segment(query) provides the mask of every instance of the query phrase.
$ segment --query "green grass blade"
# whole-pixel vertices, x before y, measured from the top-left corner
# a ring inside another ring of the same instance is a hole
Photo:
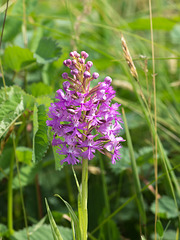
[[[72,169],[74,177],[76,182],[77,187],[79,194],[81,192],[79,183],[74,169],[72,165]]]
[[[46,206],[49,219],[50,223],[53,236],[54,240],[63,240],[62,236],[61,235],[55,222],[51,212],[49,208],[48,202],[47,201],[45,197],[45,202]]]
[[[166,175],[167,184],[168,184],[176,205],[176,206],[178,210],[178,207],[174,189],[173,184],[174,183],[175,188],[179,197],[180,197],[180,190],[178,181],[174,173],[174,171],[171,171],[172,168],[169,160],[166,154],[160,139],[156,131],[155,130],[155,126],[154,126],[152,114],[145,99],[144,98],[144,103],[142,100],[139,95],[137,91],[136,85],[135,84],[133,80],[132,82],[133,88],[136,95],[141,106],[142,110],[143,113],[150,129],[155,140],[157,134],[157,139],[158,151],[160,155],[162,158],[162,167]]]
[[[75,228],[76,237],[76,240],[81,240],[80,230],[79,221],[75,213],[69,203],[63,199],[60,195],[56,194],[54,195],[59,198],[63,201],[67,208],[69,212],[71,218],[71,222],[72,220]]]
[[[124,109],[122,109],[123,114],[123,118],[124,122],[126,135],[127,141],[128,146],[131,158],[131,163],[133,175],[134,183],[135,183],[135,187],[137,198],[136,198],[140,214],[142,219],[143,225],[146,225],[147,220],[146,218],[146,214],[144,206],[143,195],[142,197],[140,182],[139,180],[137,167],[135,159],[133,147],[131,137],[129,131],[125,114]]]

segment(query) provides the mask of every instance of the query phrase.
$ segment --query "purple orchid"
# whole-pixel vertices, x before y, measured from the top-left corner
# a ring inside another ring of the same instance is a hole
[[[65,162],[73,165],[78,163],[83,158],[90,160],[93,158],[96,151],[106,154],[106,152],[110,152],[112,157],[112,163],[114,164],[120,157],[120,151],[121,146],[120,142],[124,141],[122,137],[119,136],[119,133],[122,128],[120,123],[122,123],[118,109],[120,105],[117,103],[111,104],[111,100],[115,97],[115,92],[110,85],[112,81],[111,77],[106,77],[103,82],[99,82],[98,85],[91,89],[90,86],[91,81],[98,78],[99,74],[95,72],[91,75],[90,70],[93,65],[92,61],[85,62],[89,55],[84,50],[80,54],[75,51],[70,53],[70,55],[73,59],[68,59],[64,61],[64,65],[69,68],[70,68],[72,77],[66,72],[62,74],[63,79],[68,79],[63,84],[63,90],[59,89],[56,96],[57,102],[51,104],[48,115],[50,119],[47,121],[47,125],[51,127],[54,134],[52,145],[60,147],[57,151],[58,153],[67,156],[61,161],[61,165]]]

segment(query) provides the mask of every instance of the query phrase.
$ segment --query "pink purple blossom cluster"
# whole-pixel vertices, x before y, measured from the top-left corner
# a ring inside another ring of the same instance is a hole
[[[98,78],[99,74],[95,72],[91,75],[90,70],[93,65],[91,61],[86,61],[88,55],[85,51],[81,51],[81,55],[75,51],[74,51],[69,54],[72,59],[68,59],[64,61],[64,65],[70,69],[71,76],[66,72],[62,74],[63,79],[68,79],[63,84],[63,90],[59,89],[56,96],[57,101],[51,104],[48,115],[51,120],[47,120],[47,125],[52,127],[54,134],[52,145],[60,148],[56,151],[60,154],[65,155],[65,157],[61,162],[61,164],[65,162],[73,165],[79,162],[83,158],[91,160],[94,156],[96,150],[104,154],[110,151],[111,155],[113,165],[120,157],[119,149],[121,148],[120,142],[124,141],[122,137],[119,136],[122,121],[118,110],[119,104],[115,103],[111,105],[111,101],[115,96],[115,92],[110,84],[112,80],[109,76],[106,77],[103,82],[99,82],[97,86],[90,88],[91,81]]]

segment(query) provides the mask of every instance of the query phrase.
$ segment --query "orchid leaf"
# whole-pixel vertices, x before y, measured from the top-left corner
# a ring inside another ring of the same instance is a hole
[[[38,161],[42,160],[42,159],[46,152],[48,147],[48,139],[47,132],[48,128],[46,124],[46,113],[45,106],[43,105],[39,105],[39,107],[36,103],[34,106],[34,110],[33,127],[34,127],[33,132],[33,154],[32,158],[34,162],[38,162]]]

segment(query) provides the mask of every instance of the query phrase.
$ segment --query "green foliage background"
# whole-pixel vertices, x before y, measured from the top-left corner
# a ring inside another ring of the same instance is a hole
[[[73,50],[80,52],[84,50],[90,54],[89,58],[94,64],[92,70],[99,73],[101,82],[107,74],[113,78],[112,82],[117,94],[115,101],[121,104],[125,110],[129,132],[122,130],[121,135],[127,140],[123,145],[120,161],[113,166],[109,158],[99,155],[89,163],[91,167],[89,171],[89,239],[134,239],[141,239],[142,235],[146,235],[146,239],[154,239],[155,194],[154,159],[154,144],[153,131],[145,115],[140,100],[140,88],[131,75],[123,55],[121,44],[121,33],[123,33],[137,70],[142,91],[150,107],[154,120],[154,104],[153,99],[151,37],[148,1],[138,0],[133,1],[99,0],[61,0],[57,1],[39,0],[10,0],[0,51],[2,66],[0,77],[0,128],[1,144],[0,167],[0,237],[17,240],[26,239],[26,234],[20,190],[22,188],[30,238],[34,240],[53,239],[48,220],[43,218],[46,214],[45,196],[47,198],[53,216],[65,240],[72,239],[71,225],[67,218],[68,211],[63,203],[53,196],[56,192],[70,203],[73,209],[77,210],[77,189],[71,167],[67,166],[62,167],[59,162],[62,159],[51,146],[50,142],[52,135],[46,126],[47,112],[57,90],[62,87],[63,80],[60,75],[66,70],[63,64],[64,60],[68,58],[69,52]],[[159,205],[157,229],[159,239],[168,240],[179,239],[179,227],[180,187],[179,183],[180,159],[179,155],[180,151],[180,79],[180,2],[175,0],[152,1],[152,5],[155,57],[156,86],[157,92],[157,130],[159,142],[158,149],[158,173]],[[13,225],[14,235],[10,237],[10,231],[7,214],[10,190],[12,191],[13,211]],[[2,30],[6,4],[5,0],[0,3],[0,29]],[[79,181],[81,178],[81,164],[74,167]],[[137,187],[134,176],[140,182],[141,196]],[[142,217],[144,213],[147,219],[146,226],[143,225]],[[144,208],[138,207],[140,197],[143,202]],[[17,172],[18,165],[20,169],[20,184]],[[13,172],[12,185],[8,183]],[[3,85],[3,71],[6,85]],[[94,79],[93,85],[98,84]]]

